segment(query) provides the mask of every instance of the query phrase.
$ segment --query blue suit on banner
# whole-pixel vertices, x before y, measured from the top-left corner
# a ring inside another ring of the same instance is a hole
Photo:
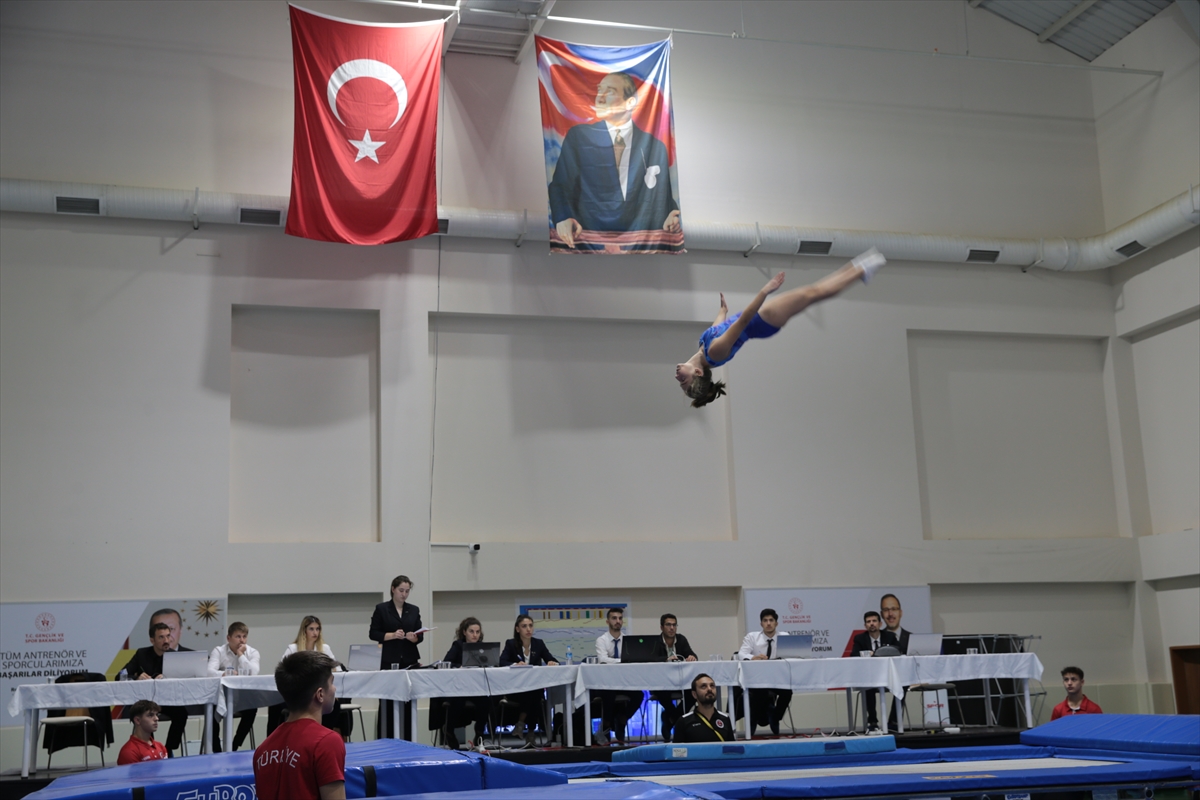
[[[614,145],[605,120],[594,123],[577,125],[567,132],[549,189],[549,201],[553,226],[567,219],[575,219],[584,230],[621,232],[662,229],[669,215],[679,207],[672,194],[666,147],[660,140],[633,125],[632,130],[625,195],[621,191],[619,173],[614,156]]]

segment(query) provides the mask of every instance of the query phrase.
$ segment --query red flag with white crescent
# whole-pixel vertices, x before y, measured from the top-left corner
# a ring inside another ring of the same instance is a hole
[[[286,229],[287,234],[318,240],[370,245],[424,237],[438,231],[435,155],[443,21],[411,24],[359,23],[325,16],[290,6],[295,84],[295,125],[292,184]]]

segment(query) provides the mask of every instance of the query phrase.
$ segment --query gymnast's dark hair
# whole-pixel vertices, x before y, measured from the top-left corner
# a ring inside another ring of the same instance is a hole
[[[687,395],[693,399],[692,407],[699,408],[704,406],[721,396],[726,394],[724,381],[713,381],[711,368],[706,364],[702,364],[702,374],[694,376],[686,391]]]

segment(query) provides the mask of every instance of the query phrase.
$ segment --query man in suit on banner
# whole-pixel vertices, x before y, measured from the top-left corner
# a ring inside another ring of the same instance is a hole
[[[575,247],[575,237],[584,231],[616,231],[665,230],[674,234],[681,230],[679,209],[672,192],[667,149],[663,142],[634,125],[632,115],[638,101],[636,83],[627,73],[617,72],[605,76],[600,82],[595,103],[596,123],[575,125],[567,132],[549,189],[552,222],[560,238],[570,247]]]

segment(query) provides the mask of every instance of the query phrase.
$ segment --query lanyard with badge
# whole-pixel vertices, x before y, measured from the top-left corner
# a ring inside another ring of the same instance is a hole
[[[722,733],[716,728],[713,725],[704,714],[697,712],[696,716],[700,718],[704,723],[708,727],[719,737],[720,741],[725,741]]]

